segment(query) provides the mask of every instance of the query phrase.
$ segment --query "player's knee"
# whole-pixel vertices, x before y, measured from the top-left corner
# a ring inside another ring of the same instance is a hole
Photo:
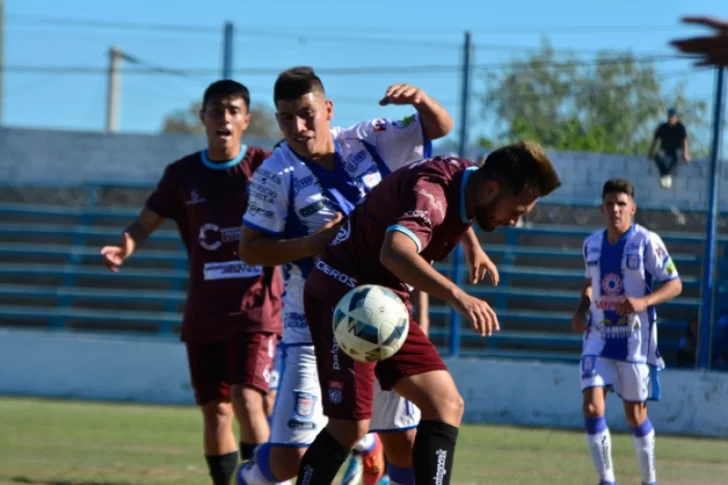
[[[265,414],[265,395],[258,389],[246,386],[232,386],[231,393],[233,401],[237,411],[238,410],[246,416],[254,416],[260,414]]]
[[[624,402],[624,406],[625,416],[627,422],[630,427],[635,428],[641,425],[647,418],[647,408],[645,403],[633,402]]]
[[[209,429],[215,429],[229,427],[232,425],[233,415],[234,415],[231,403],[222,401],[212,401],[202,405],[201,408],[205,427]]]
[[[392,465],[401,468],[412,468],[412,454],[414,446],[414,442],[416,437],[416,427],[405,431],[393,433],[382,433],[379,435],[382,442],[387,459]]]
[[[297,474],[300,463],[307,449],[304,447],[289,447],[271,446],[270,459],[269,467],[272,475],[279,481],[285,481],[294,478]]]
[[[604,415],[604,408],[598,403],[591,400],[587,400],[585,399],[583,403],[583,412],[585,417],[590,418],[594,418],[599,417]]]
[[[267,417],[271,417],[274,409],[277,392],[276,390],[272,390],[265,396],[264,403],[264,411]]]
[[[356,443],[364,437],[369,431],[370,420],[358,420],[358,421],[330,418],[326,426],[326,430],[339,444],[348,449],[353,449]]]

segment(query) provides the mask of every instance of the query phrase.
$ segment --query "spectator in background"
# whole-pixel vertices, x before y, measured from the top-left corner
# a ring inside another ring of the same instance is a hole
[[[678,164],[678,159],[681,151],[683,159],[686,163],[690,161],[686,130],[683,124],[679,121],[676,109],[671,107],[667,112],[668,116],[667,122],[660,124],[655,132],[654,138],[649,151],[648,158],[655,161],[661,176],[660,183],[664,188],[672,188],[672,175]],[[655,156],[655,150],[659,139],[660,148]]]
[[[683,53],[695,56],[698,60],[695,65],[698,66],[706,66],[710,65],[721,66],[728,66],[728,21],[724,21],[707,17],[691,16],[681,18],[683,23],[699,25],[712,28],[716,30],[715,34],[711,36],[695,37],[684,39],[671,40],[671,44]]]

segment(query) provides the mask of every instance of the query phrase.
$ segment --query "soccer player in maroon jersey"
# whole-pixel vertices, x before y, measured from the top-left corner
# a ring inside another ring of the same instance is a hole
[[[334,307],[345,293],[359,285],[375,284],[390,288],[403,298],[410,309],[409,295],[412,287],[447,302],[470,321],[475,331],[486,337],[499,328],[496,315],[487,303],[469,295],[433,268],[431,262],[443,260],[466,234],[474,221],[485,231],[492,231],[499,226],[514,225],[533,208],[539,198],[549,194],[561,184],[550,161],[538,144],[528,142],[502,147],[491,153],[482,167],[458,158],[434,158],[399,169],[383,180],[354,211],[319,260],[307,280],[304,293],[305,314],[313,337],[322,395],[336,397],[323,402],[328,424],[310,447],[300,464],[297,485],[330,484],[354,443],[366,433],[373,410],[373,389],[375,374],[383,389],[393,389],[421,409],[422,419],[417,429],[413,457],[416,485],[450,484],[454,451],[464,404],[452,378],[434,346],[411,317],[408,336],[399,352],[387,360],[369,363],[354,361],[336,346],[331,325]]]
[[[247,187],[253,173],[270,154],[262,149],[243,145],[242,137],[250,122],[248,88],[232,80],[222,80],[209,85],[204,94],[200,118],[205,127],[207,138],[207,149],[189,155],[167,166],[157,188],[149,197],[139,217],[124,232],[120,246],[106,246],[101,250],[106,268],[115,271],[142,246],[148,237],[169,218],[176,222],[189,259],[189,286],[181,336],[186,346],[191,380],[196,402],[202,409],[204,428],[204,453],[214,485],[228,485],[237,466],[237,445],[232,428],[233,416],[237,417],[240,427],[240,453],[243,460],[249,459],[255,447],[269,439],[269,426],[264,405],[277,341],[282,330],[281,315],[282,282],[277,268],[246,265],[240,261],[237,251],[240,238],[240,222],[246,210],[248,198]]]

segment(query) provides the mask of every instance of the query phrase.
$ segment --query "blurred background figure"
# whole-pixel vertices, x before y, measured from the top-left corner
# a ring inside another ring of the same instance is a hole
[[[667,121],[659,125],[655,132],[648,156],[649,159],[654,161],[658,168],[660,175],[660,184],[665,188],[672,188],[672,176],[677,167],[680,155],[687,164],[690,160],[690,157],[687,138],[687,132],[684,125],[679,120],[676,108],[669,108],[667,112]],[[654,152],[659,142],[659,151]]]

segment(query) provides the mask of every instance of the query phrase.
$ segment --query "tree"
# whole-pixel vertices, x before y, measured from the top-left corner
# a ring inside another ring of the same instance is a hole
[[[689,131],[692,156],[697,157],[706,153],[704,141],[694,135],[701,132],[707,118],[705,101],[690,99],[685,93],[685,83],[679,83],[670,91],[663,91],[662,80],[651,60],[637,58],[632,53],[600,52],[594,60],[583,61],[572,54],[557,54],[548,42],[544,41],[539,51],[521,60],[513,60],[504,71],[486,74],[486,93],[483,100],[484,117],[488,119],[495,117],[503,131],[497,137],[506,142],[521,139],[533,139],[552,149],[646,155],[657,125],[666,119],[666,108],[673,106],[677,108],[683,123]]]
[[[165,117],[163,121],[162,132],[167,133],[204,134],[204,127],[200,121],[199,114],[201,103],[197,102],[192,102],[188,109],[176,111]],[[278,140],[281,136],[275,117],[271,110],[264,107],[255,107],[250,110],[251,118],[251,122],[245,134],[252,137],[258,137]]]

